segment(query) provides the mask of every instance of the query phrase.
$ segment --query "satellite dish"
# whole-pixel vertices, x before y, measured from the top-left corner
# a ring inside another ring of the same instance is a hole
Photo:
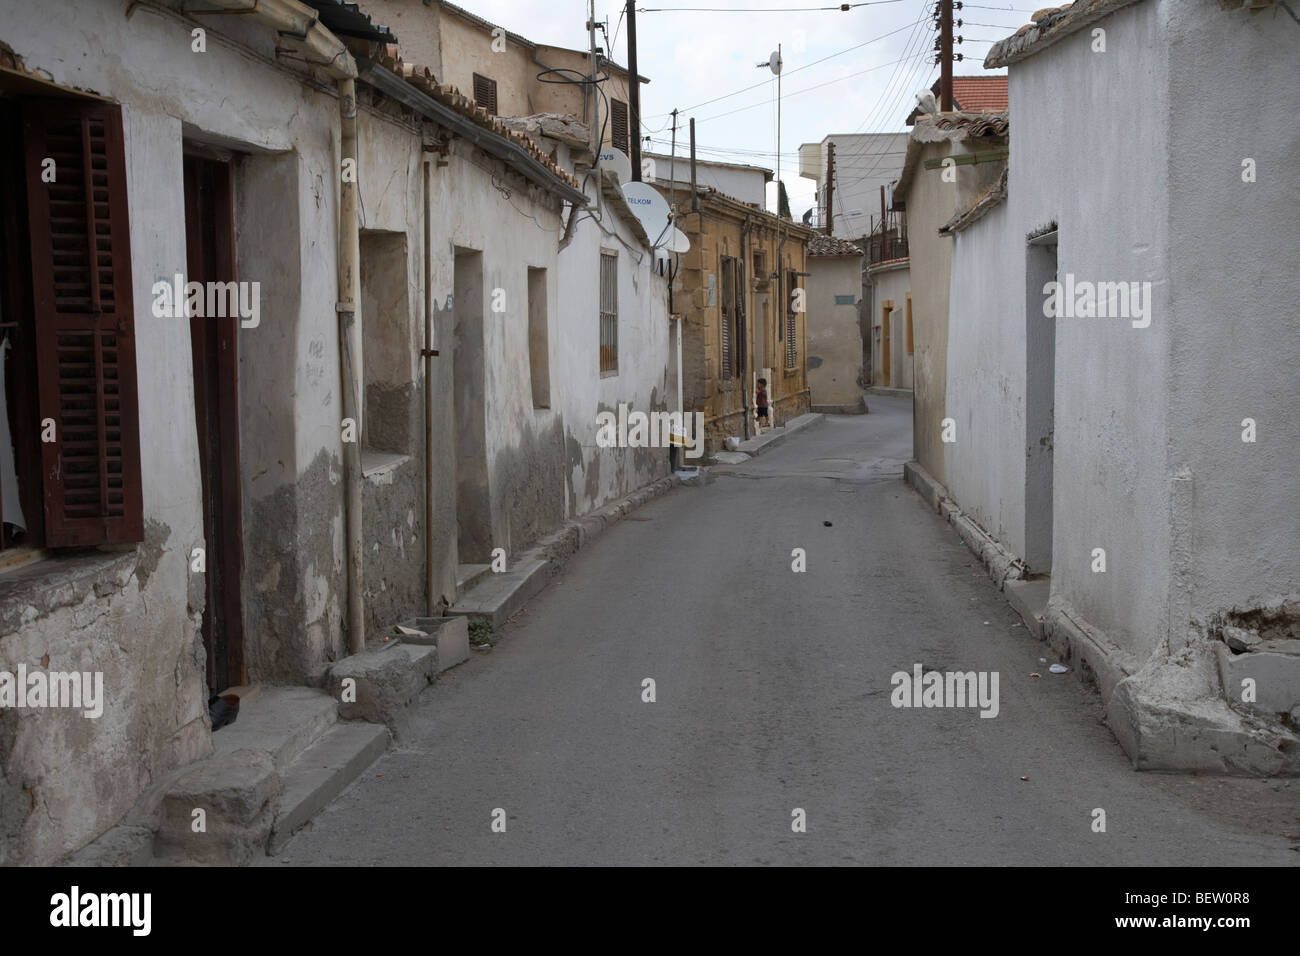
[[[597,157],[597,165],[601,168],[611,170],[617,177],[621,185],[632,181],[630,158],[621,150],[608,144],[601,147]]]
[[[683,232],[675,227],[672,227],[670,232],[664,241],[663,248],[669,251],[677,253],[684,253],[690,251],[690,240]]]
[[[622,191],[629,206],[648,236],[653,247],[665,246],[671,237],[670,209],[665,199],[654,187],[642,182],[628,182],[622,184]]]
[[[779,51],[773,51],[770,57],[767,65],[774,75],[780,75],[783,64]]]

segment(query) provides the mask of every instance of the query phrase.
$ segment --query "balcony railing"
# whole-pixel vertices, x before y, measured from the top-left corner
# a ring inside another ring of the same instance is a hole
[[[902,213],[887,213],[883,221],[873,217],[871,224],[872,228],[866,240],[866,248],[868,263],[872,265],[910,257],[905,218]]]

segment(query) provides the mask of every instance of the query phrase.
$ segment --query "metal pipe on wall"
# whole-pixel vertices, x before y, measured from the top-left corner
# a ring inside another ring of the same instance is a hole
[[[429,616],[436,616],[433,528],[434,509],[433,488],[434,455],[433,450],[433,393],[431,383],[434,356],[432,328],[431,249],[431,195],[430,176],[431,159],[426,156],[422,164],[423,178],[423,237],[422,276],[424,291],[424,377],[425,509],[426,608]]]
[[[355,81],[350,76],[338,80],[341,128],[340,220],[337,247],[338,300],[336,306],[339,324],[343,417],[354,422],[352,441],[344,441],[342,451],[345,492],[345,528],[347,559],[347,629],[349,652],[356,654],[365,648],[365,627],[361,482],[361,425],[357,358],[356,289],[359,277],[359,233],[357,213],[357,116]]]

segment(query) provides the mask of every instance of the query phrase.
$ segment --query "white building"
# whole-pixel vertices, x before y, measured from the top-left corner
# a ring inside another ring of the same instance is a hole
[[[592,157],[560,139],[529,140],[419,68],[391,59],[394,38],[349,4],[222,0],[247,14],[209,17],[185,4],[52,1],[38,5],[7,4],[0,28],[0,158],[9,174],[0,301],[15,406],[6,408],[13,464],[1,469],[0,675],[43,669],[103,674],[103,716],[91,720],[72,710],[0,708],[0,862],[51,863],[112,828],[147,789],[213,752],[208,694],[250,684],[322,688],[331,667],[398,620],[441,611],[458,600],[458,569],[500,548],[512,557],[565,522],[667,473],[667,450],[597,447],[596,414],[607,407],[663,408],[676,385],[668,376],[667,284],[627,208],[588,171]],[[175,276],[182,282],[242,282],[252,309],[202,319],[156,307]],[[402,29],[417,30],[430,9],[415,2]]]
[[[757,166],[696,159],[696,185],[703,187],[710,187],[724,194],[761,209],[765,207],[766,185],[774,179],[772,170]],[[643,153],[643,166],[646,159],[653,161],[653,167],[645,180],[675,181],[690,184],[690,155],[678,155],[674,158],[668,154]]]
[[[815,182],[817,189],[817,205],[810,224],[819,229],[826,223],[827,177],[829,146],[834,145],[834,186],[831,199],[834,214],[833,235],[838,238],[857,239],[869,234],[873,220],[879,223],[882,208],[881,187],[885,189],[885,208],[892,204],[890,186],[901,174],[906,154],[908,134],[903,132],[872,134],[830,134],[817,143],[809,143],[799,146],[799,175]]]
[[[1277,260],[1277,237],[1300,234],[1300,202],[1290,168],[1300,140],[1290,114],[1296,24],[1277,4],[1188,4],[1163,0],[1079,0],[994,46],[985,66],[1008,66],[1013,129],[1008,177],[957,214],[944,231],[953,236],[946,405],[956,431],[945,447],[946,494],[1009,561],[1051,579],[1043,629],[1052,644],[1101,689],[1109,725],[1140,769],[1295,773],[1300,749],[1294,723],[1300,701],[1300,561],[1300,483],[1289,465],[1300,442],[1300,340],[1294,332],[1300,276]],[[1074,134],[1063,135],[1059,117],[1069,113]]]

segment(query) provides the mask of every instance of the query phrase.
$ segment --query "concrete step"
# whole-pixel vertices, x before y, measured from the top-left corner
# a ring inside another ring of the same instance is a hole
[[[824,419],[821,413],[808,413],[789,420],[777,427],[766,430],[762,433],[739,444],[738,451],[751,455],[757,455],[779,444],[791,435],[797,433],[803,429]]]
[[[403,634],[394,629],[394,634],[399,637],[401,643],[409,645],[431,645],[438,649],[438,674],[466,661],[469,657],[468,620],[465,616],[414,617],[400,623],[405,627],[424,634]]]
[[[216,731],[213,735],[214,757],[242,750],[265,750],[271,755],[276,770],[281,772],[332,726],[338,719],[338,699],[321,690],[308,687],[272,687],[268,686],[246,703],[242,698],[236,722]]]
[[[387,750],[390,739],[388,730],[381,724],[344,722],[336,724],[294,761],[284,774],[284,789],[269,841],[269,853],[275,855],[281,850],[295,832],[331,802]]]
[[[330,668],[328,685],[337,696],[339,717],[345,720],[358,720],[389,724],[437,678],[439,650],[436,645],[422,644],[388,643],[336,661]],[[346,686],[355,691],[355,700],[344,699]]]
[[[1004,589],[1008,601],[1021,617],[1027,628],[1036,638],[1041,640],[1043,636],[1043,618],[1050,595],[1050,578],[1032,579],[1013,579],[1007,578]]]
[[[512,570],[486,575],[474,588],[464,595],[448,610],[448,614],[488,620],[495,631],[500,627],[530,599],[543,589],[551,576],[551,563],[544,558],[523,556]]]
[[[470,590],[485,576],[491,572],[491,564],[460,564],[457,569],[457,596],[463,596]]]

